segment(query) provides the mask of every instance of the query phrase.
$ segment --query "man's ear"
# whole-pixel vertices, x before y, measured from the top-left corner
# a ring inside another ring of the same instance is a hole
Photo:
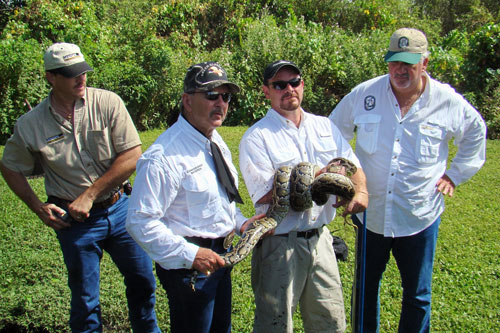
[[[45,73],[47,81],[48,81],[51,86],[53,85],[53,81],[55,76],[56,75],[50,72],[46,71]]]
[[[182,98],[183,107],[186,112],[191,112],[192,109],[191,104],[191,99],[189,94],[185,93],[183,93]]]
[[[269,87],[265,85],[263,85],[262,88],[262,90],[264,94],[267,99],[270,99],[269,92]]]

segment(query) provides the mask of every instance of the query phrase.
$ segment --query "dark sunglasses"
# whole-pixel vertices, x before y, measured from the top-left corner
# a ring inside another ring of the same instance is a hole
[[[277,90],[285,90],[289,83],[292,88],[295,88],[299,86],[301,82],[301,77],[297,77],[289,81],[279,81],[271,82],[272,86]]]
[[[213,91],[208,91],[210,92],[195,92],[198,93],[204,93],[207,100],[214,101],[218,100],[219,96],[221,96],[223,101],[227,103],[231,100],[231,93],[221,93]]]

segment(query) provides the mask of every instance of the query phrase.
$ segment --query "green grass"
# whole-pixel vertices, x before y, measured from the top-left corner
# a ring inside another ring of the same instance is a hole
[[[500,332],[500,230],[499,226],[500,194],[500,141],[487,141],[487,162],[480,172],[467,183],[458,187],[454,197],[446,199],[446,210],[442,217],[433,278],[432,327],[434,332]],[[66,284],[66,270],[55,234],[39,220],[8,188],[4,180],[0,177],[0,307],[0,330],[17,329],[32,332],[62,332],[68,330],[67,323],[69,311],[69,290]],[[106,332],[120,332],[129,331],[126,302],[122,277],[106,254],[102,263],[101,286],[101,298]],[[251,332],[253,320],[254,301],[250,283],[250,260],[246,259],[233,269],[233,332]],[[399,273],[392,258],[381,285],[381,332],[396,332],[399,318],[401,293]],[[348,322],[350,310],[350,295],[353,273],[353,256],[351,252],[348,262],[339,262]],[[238,161],[238,143],[247,127],[222,127],[219,131],[230,147],[236,166]],[[168,303],[163,289],[159,286],[157,293],[157,311],[161,329],[165,332],[169,332]],[[354,231],[336,218],[329,228],[346,241],[350,249],[354,249]],[[247,217],[254,213],[244,184],[240,177],[240,186],[245,204],[240,206]],[[144,147],[148,147],[162,131],[141,132]],[[43,178],[29,180],[37,192],[44,199]],[[300,315],[295,317],[296,332],[303,332]],[[4,151],[0,145],[0,155]]]

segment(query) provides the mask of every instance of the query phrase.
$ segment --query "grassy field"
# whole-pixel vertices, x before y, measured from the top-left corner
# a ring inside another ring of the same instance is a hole
[[[472,180],[458,187],[454,197],[446,199],[446,210],[442,217],[434,271],[432,309],[432,327],[434,332],[500,332],[500,224],[500,141],[488,141],[486,164]],[[66,271],[55,233],[44,225],[8,188],[4,180],[0,177],[0,313],[0,332],[63,332],[68,330],[67,323],[70,297],[66,282]],[[101,297],[106,332],[128,332],[127,310],[122,278],[106,254],[102,261]],[[250,332],[252,328],[254,301],[250,285],[250,259],[246,260],[233,269],[233,332]],[[399,273],[392,258],[381,285],[381,332],[396,332],[399,317],[401,293]],[[338,263],[343,283],[346,314],[350,313],[350,293],[354,268],[353,261],[354,256],[350,253],[348,261]],[[224,127],[219,130],[230,147],[236,165],[238,160],[238,143],[246,127]],[[165,332],[169,332],[168,306],[164,290],[158,286],[157,297],[157,311],[161,328]],[[354,249],[354,233],[351,227],[343,225],[340,219],[335,219],[330,225],[331,231],[345,239],[350,249]],[[240,178],[241,193],[246,204],[240,207],[248,217],[254,213],[244,185]],[[145,147],[151,144],[162,131],[140,133]],[[45,198],[42,179],[29,180],[41,198]],[[296,332],[303,332],[300,316],[295,316]],[[0,155],[4,152],[0,146]]]

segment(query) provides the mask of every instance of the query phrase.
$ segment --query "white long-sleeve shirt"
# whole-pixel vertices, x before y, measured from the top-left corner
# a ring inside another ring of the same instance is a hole
[[[252,126],[244,135],[240,143],[239,166],[249,193],[256,209],[256,213],[265,213],[270,205],[256,203],[272,189],[275,170],[282,166],[294,166],[300,162],[310,162],[322,167],[336,157],[344,157],[350,159],[359,167],[360,165],[349,144],[341,135],[339,130],[328,118],[311,114],[302,111],[301,123],[298,128],[289,120],[283,117],[273,109],[270,109],[265,117]],[[303,231],[318,228],[332,221],[335,215],[335,210],[332,206],[336,197],[332,195],[324,206],[313,205],[313,207],[303,212],[297,212],[290,209],[287,215],[275,230],[275,234],[285,234],[291,231]]]
[[[466,181],[478,171],[485,162],[486,136],[486,126],[478,112],[460,95],[449,86],[434,80],[425,73],[427,84],[423,93],[403,118],[398,103],[392,91],[388,74],[367,81],[354,88],[351,93],[344,97],[330,115],[332,119],[347,140],[353,139],[353,131],[357,126],[356,152],[367,178],[367,187],[370,197],[367,213],[367,228],[371,231],[390,237],[410,236],[424,230],[438,218],[444,209],[443,195],[437,191],[436,184],[446,171],[446,175],[457,185]],[[459,148],[447,171],[448,143],[452,137]]]
[[[194,259],[199,247],[185,240],[183,236],[193,236],[207,238],[223,237],[235,229],[239,230],[246,219],[234,203],[230,203],[225,189],[218,181],[210,147],[210,141],[180,116],[177,122],[163,133],[140,158],[137,163],[137,173],[129,205],[126,226],[129,233],[148,254],[156,262],[166,269],[191,268]],[[234,178],[238,179],[237,171],[232,163],[230,151],[218,133],[214,131],[211,138],[220,148]]]

